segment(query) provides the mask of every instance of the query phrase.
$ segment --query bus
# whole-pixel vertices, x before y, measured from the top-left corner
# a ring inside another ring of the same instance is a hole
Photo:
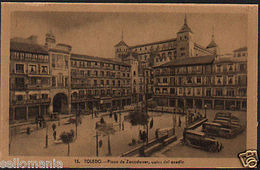
[[[202,126],[202,131],[208,134],[209,135],[216,136],[220,137],[229,138],[235,137],[238,133],[242,131],[242,127],[241,125],[229,124],[226,121],[226,125],[222,125],[223,121],[218,120],[220,121],[207,122],[203,123]]]
[[[217,119],[218,117],[222,117],[231,118],[232,114],[233,113],[227,112],[218,112],[217,114],[216,112],[215,119]]]
[[[223,148],[222,144],[214,138],[213,137],[209,137],[206,133],[198,131],[192,130],[184,130],[183,135],[183,139],[182,141],[185,145],[190,146],[195,148],[204,150],[210,152],[220,152]]]

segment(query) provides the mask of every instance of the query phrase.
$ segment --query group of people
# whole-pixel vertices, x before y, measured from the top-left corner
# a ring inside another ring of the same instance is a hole
[[[43,116],[42,115],[38,115],[37,117],[36,115],[35,121],[37,128],[40,127],[40,128],[44,128],[45,120]]]

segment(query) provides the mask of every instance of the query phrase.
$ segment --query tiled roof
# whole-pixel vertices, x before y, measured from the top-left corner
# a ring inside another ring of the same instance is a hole
[[[220,57],[216,59],[215,62],[216,63],[230,63],[239,62],[243,62],[247,61],[247,58],[245,57],[238,58],[236,57]]]
[[[209,64],[213,62],[215,57],[211,55],[206,56],[192,57],[189,57],[187,58],[174,60],[167,63],[163,64],[159,66],[156,67],[160,67],[177,66],[194,65]]]
[[[48,54],[48,51],[42,46],[41,45],[27,42],[21,42],[20,40],[20,42],[12,40],[10,42],[10,50],[15,51],[27,52],[34,53],[44,54]]]
[[[217,45],[213,39],[207,47],[208,48],[217,47]]]
[[[159,44],[169,42],[178,40],[175,38],[171,38],[173,39],[170,39],[159,41],[149,43],[143,44],[132,46],[130,48],[144,47],[145,46]]]
[[[129,46],[122,40],[117,44],[116,43],[115,47],[120,46]]]
[[[71,54],[71,59],[79,59],[95,61],[99,61],[113,64],[117,64],[127,66],[131,66],[123,62],[121,62],[111,58],[104,58],[93,56],[78,54]]]
[[[247,47],[244,47],[234,50],[234,52],[245,51],[247,51]]]
[[[192,34],[192,32],[189,26],[185,23],[182,27],[178,33],[189,32],[191,32]]]

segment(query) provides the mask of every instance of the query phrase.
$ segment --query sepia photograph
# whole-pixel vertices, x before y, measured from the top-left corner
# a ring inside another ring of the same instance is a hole
[[[255,167],[258,159],[256,154],[253,160],[243,161],[243,154],[238,154],[254,148],[248,148],[247,140],[250,136],[249,117],[256,118],[257,113],[251,111],[257,107],[249,103],[249,83],[255,86],[257,82],[249,82],[249,70],[255,69],[248,64],[257,60],[257,53],[250,53],[249,26],[249,14],[245,12],[201,12],[197,10],[181,10],[174,11],[175,6],[166,11],[146,10],[116,10],[119,6],[113,10],[96,11],[92,10],[69,10],[25,10],[12,10],[9,14],[9,37],[5,43],[9,43],[7,69],[5,76],[8,75],[9,85],[6,89],[9,101],[5,106],[9,112],[5,120],[8,124],[6,136],[9,156],[13,158],[24,157],[42,157],[89,158],[75,161],[85,166],[92,161],[99,164],[103,157],[114,158],[133,158],[145,162],[142,158],[149,158],[170,160],[176,158],[175,166],[186,158],[213,159],[237,159],[238,166]],[[108,159],[106,163],[114,163]]]

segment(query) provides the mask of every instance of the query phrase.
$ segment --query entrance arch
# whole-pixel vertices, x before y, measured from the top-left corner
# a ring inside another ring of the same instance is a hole
[[[66,95],[63,93],[59,93],[55,95],[53,99],[53,112],[65,113],[68,112],[68,100],[67,95]]]

